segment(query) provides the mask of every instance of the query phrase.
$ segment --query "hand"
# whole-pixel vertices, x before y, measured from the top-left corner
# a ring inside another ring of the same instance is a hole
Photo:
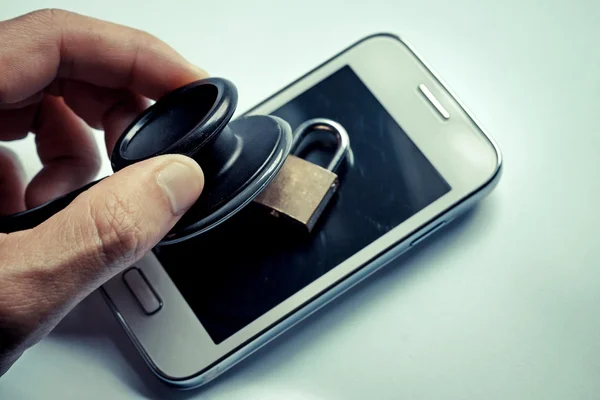
[[[31,132],[35,135],[37,150],[43,168],[28,185],[24,182],[19,162],[9,150],[0,147],[0,213],[11,214],[38,205],[86,184],[96,178],[100,165],[99,154],[89,128],[104,129],[106,145],[109,154],[122,131],[147,105],[148,99],[155,100],[163,94],[189,82],[206,77],[204,72],[190,64],[166,44],[143,32],[60,10],[43,10],[0,23],[0,141],[19,140]],[[112,277],[138,260],[163,238],[201,193],[204,184],[202,169],[188,157],[174,155],[157,157],[126,168],[110,176],[79,196],[64,210],[33,229],[0,236],[0,375],[4,374],[26,350],[47,335],[78,302]]]

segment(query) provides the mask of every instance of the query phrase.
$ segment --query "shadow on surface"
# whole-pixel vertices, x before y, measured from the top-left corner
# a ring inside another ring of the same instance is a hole
[[[456,242],[472,225],[468,223],[481,208],[487,208],[485,203],[469,211],[416,248],[406,253],[394,262],[378,272],[296,326],[213,381],[197,389],[181,391],[168,387],[156,378],[147,366],[113,315],[99,292],[94,293],[75,308],[57,327],[52,334],[54,340],[68,340],[85,337],[106,345],[107,339],[123,357],[115,359],[114,352],[107,351],[101,362],[129,385],[133,391],[146,398],[161,398],[184,399],[200,396],[206,390],[239,378],[244,374],[259,368],[260,363],[268,363],[281,355],[295,351],[294,343],[320,324],[330,324],[336,321],[327,319],[345,304],[358,296],[371,296],[394,289],[394,283],[419,269],[425,268],[423,263],[417,261],[429,251],[445,246],[447,241]],[[492,206],[493,199],[486,200],[487,206]]]

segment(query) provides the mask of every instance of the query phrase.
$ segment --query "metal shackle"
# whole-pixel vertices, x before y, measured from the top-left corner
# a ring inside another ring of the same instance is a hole
[[[349,137],[347,132],[342,125],[332,120],[325,118],[315,118],[306,121],[297,127],[291,147],[291,153],[295,153],[299,144],[305,139],[308,134],[316,130],[323,130],[333,133],[337,138],[336,152],[330,162],[325,168],[331,171],[335,171],[343,160],[347,153],[349,148]]]

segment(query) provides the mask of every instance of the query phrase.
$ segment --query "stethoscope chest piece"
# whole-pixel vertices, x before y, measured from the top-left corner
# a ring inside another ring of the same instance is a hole
[[[277,117],[266,115],[251,115],[232,120],[237,104],[237,90],[230,81],[220,78],[207,78],[184,86],[166,94],[137,117],[124,132],[118,140],[111,155],[111,164],[115,172],[127,166],[149,158],[166,154],[183,154],[196,160],[203,170],[205,179],[203,192],[196,202],[159,244],[175,243],[200,234],[222,223],[254,199],[277,175],[290,151],[292,140],[292,130],[287,122]],[[69,202],[64,199],[74,198],[75,192],[34,209],[0,219],[0,226],[4,222],[15,228],[23,228],[40,223]]]

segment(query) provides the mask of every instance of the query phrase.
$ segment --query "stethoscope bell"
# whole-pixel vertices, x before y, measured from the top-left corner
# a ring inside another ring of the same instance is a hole
[[[270,183],[280,170],[290,151],[292,140],[292,130],[287,122],[277,117],[266,115],[249,115],[231,121],[237,105],[237,90],[230,81],[220,78],[207,78],[184,86],[165,95],[136,118],[117,141],[110,158],[112,167],[115,172],[131,164],[153,157],[165,154],[183,154],[196,160],[204,171],[205,183],[202,195],[159,244],[172,244],[203,233],[225,221],[250,202]],[[75,191],[33,209],[0,218],[0,231],[6,233],[30,228],[40,223],[65,207],[79,194],[100,181],[95,181]]]

